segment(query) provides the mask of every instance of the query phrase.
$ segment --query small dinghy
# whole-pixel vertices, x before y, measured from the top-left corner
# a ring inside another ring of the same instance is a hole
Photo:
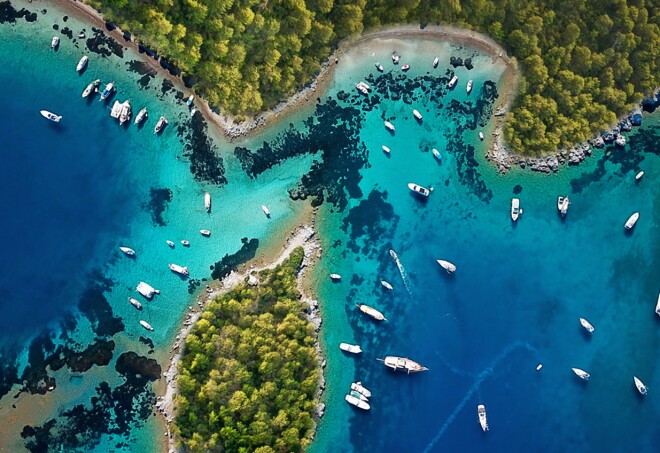
[[[167,119],[163,116],[161,116],[155,126],[154,130],[154,134],[159,134],[164,128],[168,123]]]
[[[402,71],[406,71],[410,69],[410,65],[406,64],[404,65],[403,65],[401,69]]]
[[[175,243],[174,242],[170,240],[166,240],[167,245],[171,248],[174,248],[175,247]]]
[[[396,131],[395,130],[395,128],[393,124],[388,121],[384,121],[384,124],[387,129],[392,132]]]
[[[587,332],[592,333],[596,330],[595,329],[591,323],[584,318],[580,317],[579,320],[581,325]]]
[[[187,240],[182,240],[180,241],[183,246],[188,247],[190,246],[190,242]]]
[[[381,280],[381,285],[388,290],[393,290],[393,286],[388,282],[384,280]]]
[[[204,206],[208,214],[209,212],[210,214],[212,205],[211,200],[211,195],[209,192],[205,192],[204,199]]]
[[[142,308],[142,306],[140,302],[134,298],[128,297],[129,303],[135,307],[136,309],[141,310]]]
[[[263,205],[262,204],[261,208],[264,213],[268,219],[269,218],[271,217],[271,214],[267,206]]]
[[[59,47],[60,39],[58,36],[54,36],[52,39],[51,44],[51,48],[55,50]]]
[[[482,142],[484,140],[484,136],[483,132],[479,132],[479,138]]]
[[[128,247],[120,246],[119,249],[128,256],[135,256],[135,254],[136,254],[134,250]]]
[[[360,346],[342,342],[339,346],[342,351],[349,352],[354,354],[358,354],[362,352],[361,348]]]
[[[210,230],[202,229],[201,231],[200,229],[200,234],[206,237],[210,237],[211,233],[211,231]]]
[[[341,280],[341,276],[340,274],[332,273],[334,274],[330,274],[330,277],[333,281],[337,281]]]
[[[415,118],[419,121],[422,121],[423,118],[421,114],[418,110],[414,109],[413,110],[413,114]]]
[[[644,175],[644,171],[640,171],[640,172],[636,174],[635,179],[637,181],[641,180],[641,179]]]
[[[441,154],[437,149],[433,148],[432,151],[433,156],[438,160],[442,160],[442,156]]]
[[[194,99],[194,95],[190,95],[186,102],[189,107],[193,104]]]
[[[153,331],[154,330],[152,326],[147,322],[143,320],[140,320],[140,324],[147,330],[149,331]]]
[[[437,56],[433,61],[432,66],[433,64],[433,68],[437,68],[437,67],[439,63],[439,59]]]
[[[385,153],[390,154],[391,151],[390,148],[384,145],[382,145],[382,149]]]
[[[376,69],[380,72],[383,72],[384,70],[383,65],[378,62],[376,62],[375,65]]]

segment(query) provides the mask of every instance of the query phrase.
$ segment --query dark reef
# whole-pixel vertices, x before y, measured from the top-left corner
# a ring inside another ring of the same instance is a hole
[[[144,206],[150,213],[154,226],[166,226],[167,222],[163,215],[169,204],[172,200],[172,190],[165,188],[157,188],[153,187],[150,189],[149,202]]]
[[[16,10],[9,1],[2,1],[0,4],[0,24],[8,23],[15,24],[17,19],[25,18],[26,22],[35,22],[37,19],[37,14],[29,11],[24,8],[20,10]]]
[[[360,201],[358,205],[350,209],[348,213],[343,219],[342,230],[348,233],[350,228],[350,239],[347,246],[353,253],[372,258],[383,250],[379,247],[374,246],[381,243],[382,238],[393,236],[400,217],[395,214],[393,206],[387,202],[387,192],[373,190],[366,199]]]
[[[182,126],[180,129],[180,134],[185,134],[184,157],[189,159],[191,172],[197,181],[211,183],[220,186],[226,185],[224,161],[219,155],[217,147],[213,143],[208,136],[208,126],[206,121],[202,115],[199,114],[192,117],[187,127]]]
[[[211,275],[213,279],[221,279],[238,268],[238,266],[252,259],[256,254],[259,244],[259,240],[255,238],[248,240],[248,238],[242,238],[242,246],[237,252],[231,255],[227,254],[222,259],[211,266],[212,273]]]
[[[93,35],[86,40],[86,47],[92,52],[105,57],[109,57],[114,54],[120,58],[123,58],[123,46],[111,37],[105,34],[106,33],[102,30],[92,27]]]

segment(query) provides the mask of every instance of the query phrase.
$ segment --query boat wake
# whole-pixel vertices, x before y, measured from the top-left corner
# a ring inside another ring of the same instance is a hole
[[[515,342],[507,347],[496,357],[493,360],[488,367],[483,370],[476,378],[473,384],[468,390],[465,396],[457,405],[454,410],[446,420],[436,435],[427,446],[424,450],[424,453],[429,453],[444,434],[461,411],[479,389],[480,385],[493,373],[495,368],[509,355],[518,349],[525,349],[537,355],[537,351],[530,344],[521,342]],[[464,373],[451,367],[450,368],[459,375],[464,375]]]
[[[410,296],[414,299],[411,289],[410,285],[410,281],[405,270],[405,269],[400,261],[398,256],[396,252],[391,249],[389,253],[393,259],[396,264],[400,274],[405,287]]]

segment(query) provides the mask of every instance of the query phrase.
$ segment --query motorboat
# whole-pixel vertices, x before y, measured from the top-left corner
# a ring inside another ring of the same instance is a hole
[[[383,72],[384,70],[383,65],[378,62],[376,62],[375,65],[376,69],[380,72]]]
[[[362,352],[362,348],[358,345],[354,345],[342,342],[339,346],[342,351],[349,352],[354,354],[358,354]]]
[[[428,371],[428,368],[423,366],[417,362],[407,358],[394,356],[386,356],[385,359],[377,359],[383,361],[384,365],[391,368],[395,371],[400,370],[405,370],[407,374],[424,371]]]
[[[413,110],[413,114],[416,119],[420,121],[423,119],[421,114],[418,110],[414,109]]]
[[[393,290],[393,286],[388,282],[384,280],[381,280],[381,285],[388,290]]]
[[[446,270],[448,274],[451,274],[457,270],[456,266],[452,263],[448,261],[439,259],[438,258],[437,262],[442,268]]]
[[[364,401],[359,398],[360,394],[358,392],[352,391],[350,393],[345,396],[345,400],[350,404],[361,409],[366,410],[370,410],[370,406],[368,402]]]
[[[153,331],[154,330],[152,326],[147,322],[143,320],[140,320],[140,324],[147,330],[149,331]]]
[[[190,246],[190,242],[187,240],[182,240],[180,241],[183,246],[188,247]]]
[[[101,94],[99,101],[102,101],[106,99],[111,95],[113,91],[115,91],[114,83],[110,81],[105,87]]]
[[[356,88],[362,93],[366,95],[370,94],[369,93],[369,89],[370,89],[369,85],[362,81],[357,84],[356,83]]]
[[[166,240],[167,245],[171,248],[174,248],[175,247],[175,243],[174,242],[170,240]]]
[[[582,318],[579,318],[580,323],[589,333],[593,333],[595,330],[595,329],[591,323],[584,318],[580,317]]]
[[[341,276],[340,274],[332,273],[334,274],[330,274],[330,278],[335,281],[337,281],[341,280]]]
[[[566,216],[570,201],[568,197],[563,197],[559,196],[558,198],[557,207],[562,217]]]
[[[590,377],[589,373],[581,369],[577,368],[571,368],[574,373],[583,380],[588,381]]]
[[[404,64],[406,65],[403,65],[401,69],[402,71],[406,71],[410,69],[410,66],[408,64]]]
[[[424,197],[428,197],[430,193],[430,190],[418,185],[414,183],[408,183],[408,187],[411,191]]]
[[[158,121],[154,129],[154,134],[157,134],[161,132],[162,130],[168,123],[167,119],[163,116],[161,116]]]
[[[391,151],[390,148],[384,145],[382,145],[382,149],[385,153],[390,154]]]
[[[171,263],[169,266],[170,270],[174,272],[184,276],[188,276],[189,274],[188,268],[184,266],[176,265],[178,264]]]
[[[355,391],[368,398],[370,398],[372,395],[371,391],[364,387],[360,381],[351,384],[351,389]]]
[[[640,171],[640,172],[636,174],[635,179],[637,181],[639,181],[644,175],[644,171]]]
[[[207,212],[210,213],[211,211],[212,204],[211,195],[209,192],[205,192],[204,199],[204,206]]]
[[[514,222],[518,220],[518,218],[523,212],[523,211],[520,207],[520,200],[517,198],[512,198],[511,205],[511,217]]]
[[[128,297],[129,303],[135,307],[136,309],[140,310],[142,309],[142,305],[138,300],[131,297]]]
[[[122,246],[120,246],[119,249],[128,256],[135,256],[135,254],[136,254],[134,250],[128,247]]]
[[[264,213],[268,219],[269,218],[271,217],[271,214],[267,206],[263,205],[262,204],[261,208]]]
[[[192,108],[190,112],[190,116],[192,117],[196,114],[197,110],[196,108]]]
[[[120,112],[119,121],[120,125],[122,125],[127,121],[129,120],[132,114],[132,112],[130,104],[128,100],[127,100],[122,104],[122,108]]]
[[[193,103],[194,99],[194,95],[191,94],[187,100],[186,104],[190,107]]]
[[[479,422],[483,431],[485,432],[489,430],[485,408],[484,404],[479,404],[478,407],[478,416]]]
[[[470,79],[467,83],[466,88],[467,95],[468,94],[472,91],[473,84],[473,81],[471,80]]]
[[[388,121],[384,121],[384,124],[386,128],[390,131],[394,132],[395,130],[395,128],[393,124]]]
[[[541,363],[537,364],[536,369],[536,371],[540,371],[543,367],[543,365],[544,364]]]
[[[101,82],[100,79],[98,79],[94,81],[90,83],[89,83],[82,93],[82,98],[85,98],[89,96],[93,91],[99,87]]]
[[[400,57],[398,54],[394,53],[392,55],[392,61],[395,65],[399,63]]]
[[[660,293],[659,291],[658,298],[655,311],[658,316],[660,316]]]
[[[482,142],[484,140],[484,136],[483,132],[479,132],[479,138]]]
[[[146,108],[147,107],[143,107],[138,113],[135,118],[134,123],[136,125],[138,125],[144,120],[148,117],[148,112]]]
[[[362,313],[363,313],[371,317],[376,320],[380,321],[387,320],[381,312],[377,310],[372,307],[362,304],[356,304]]]
[[[155,294],[160,294],[160,291],[155,289],[150,285],[144,282],[139,282],[139,283],[136,288],[136,291],[149,300],[153,298]]]
[[[455,74],[450,80],[448,84],[448,88],[451,89],[453,89],[455,86],[458,80],[458,78]]]
[[[634,379],[634,383],[637,389],[641,395],[647,395],[648,389],[648,388],[638,377],[634,376],[633,379]]]
[[[619,134],[615,140],[615,145],[620,147],[624,147],[626,144],[626,138],[624,135],[620,134]]]
[[[433,61],[432,66],[433,64],[433,68],[437,68],[437,67],[439,63],[439,59],[437,56]]]
[[[633,228],[637,222],[639,218],[639,212],[634,212],[628,219],[624,225],[625,229],[629,230]]]
[[[86,36],[84,31],[80,31],[78,35],[78,38],[81,39],[85,39]]]
[[[433,148],[432,151],[433,156],[438,160],[442,160],[442,156],[441,154],[437,149]]]
[[[61,121],[62,117],[46,110],[41,110],[40,113],[43,117],[53,122],[58,123]]]
[[[201,235],[206,237],[210,237],[211,233],[211,231],[206,229],[201,229],[200,232]]]
[[[80,60],[76,67],[76,71],[79,72],[80,72],[87,66],[88,62],[88,56],[84,55]]]
[[[51,43],[51,48],[55,50],[59,47],[60,39],[58,36],[53,36]]]

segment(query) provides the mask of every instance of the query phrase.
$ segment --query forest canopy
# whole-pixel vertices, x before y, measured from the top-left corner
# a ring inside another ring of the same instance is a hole
[[[660,85],[660,4],[651,0],[250,0],[157,0],[148,2],[131,0],[85,0],[122,28],[136,34],[139,41],[156,49],[196,82],[196,88],[212,105],[234,114],[253,114],[273,106],[309,82],[340,40],[372,28],[395,23],[456,24],[488,34],[505,47],[521,66],[523,77],[518,95],[505,129],[506,142],[517,152],[536,154],[549,151],[581,141],[613,124],[623,114]]]

